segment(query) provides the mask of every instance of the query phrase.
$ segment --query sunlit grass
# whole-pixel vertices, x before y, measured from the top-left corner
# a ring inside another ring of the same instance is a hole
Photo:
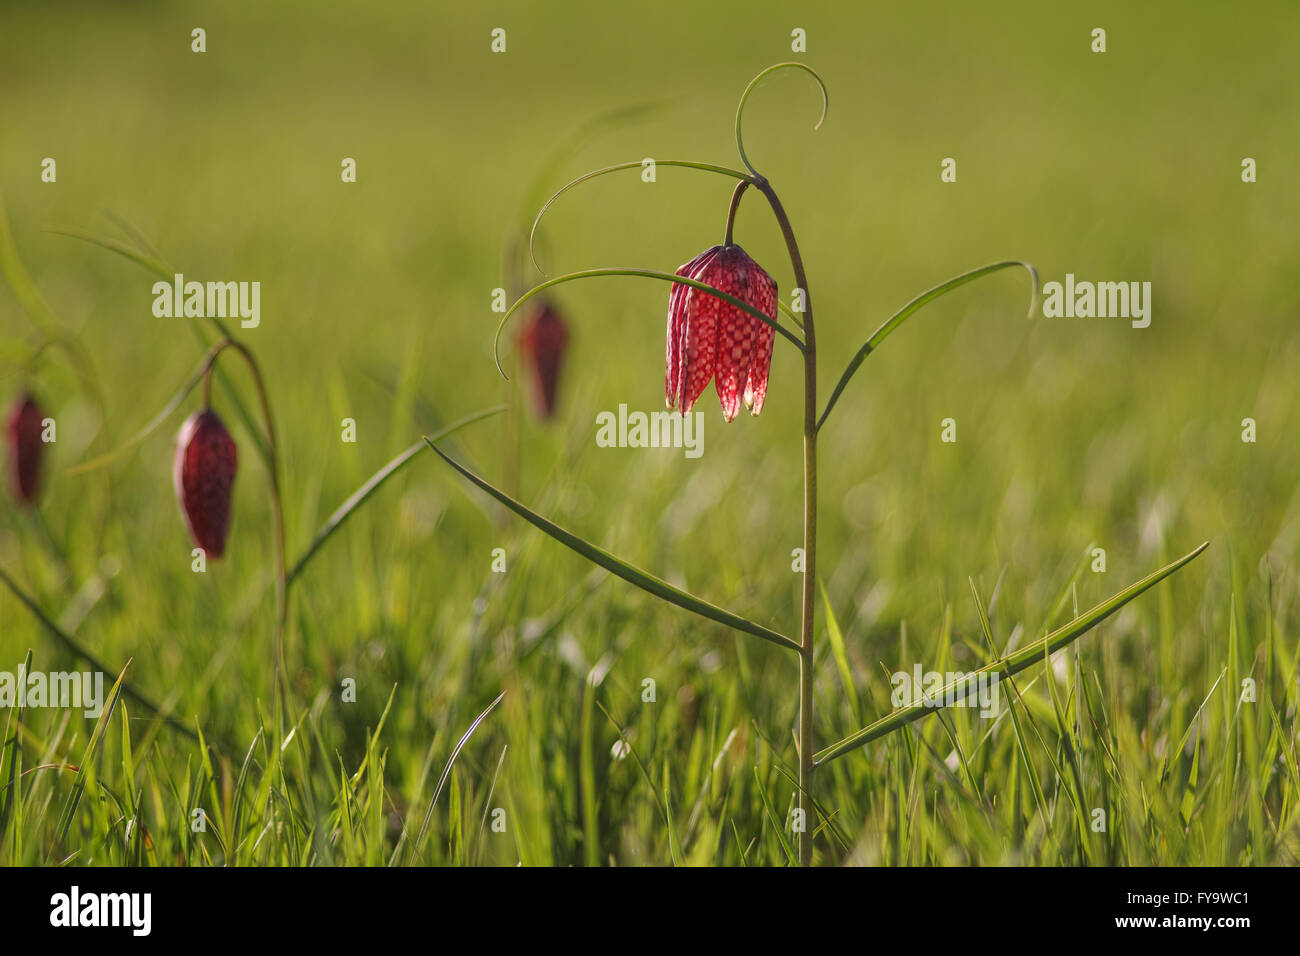
[[[624,43],[520,10],[504,63],[486,60],[486,31],[435,5],[339,25],[293,8],[221,15],[204,62],[186,52],[189,27],[219,10],[84,6],[72,27],[33,8],[0,13],[0,35],[30,38],[0,62],[8,90],[0,172],[16,244],[44,296],[90,354],[108,406],[105,434],[73,366],[52,359],[39,383],[60,430],[40,523],[6,506],[0,516],[0,565],[57,626],[146,695],[168,722],[124,694],[102,727],[78,711],[1,709],[0,863],[788,864],[795,760],[789,655],[659,603],[568,553],[424,453],[408,461],[327,539],[293,588],[287,657],[286,741],[274,732],[270,514],[255,433],[228,416],[243,455],[228,558],[196,577],[170,485],[170,424],[109,466],[78,476],[64,470],[121,444],[164,406],[204,354],[188,325],[152,317],[146,270],[44,227],[116,232],[105,210],[131,221],[168,263],[195,275],[263,281],[263,326],[252,335],[280,430],[289,561],[303,555],[341,503],[418,439],[502,401],[492,353],[502,240],[543,155],[595,115],[624,103],[664,101],[656,115],[594,139],[546,184],[548,193],[585,170],[658,153],[734,163],[728,128],[738,80],[785,54],[789,5],[747,4],[744,17],[702,9],[694,37],[649,16]],[[1063,652],[1015,677],[1014,709],[992,722],[967,709],[947,710],[820,768],[817,862],[1146,865],[1297,863],[1297,601],[1300,337],[1293,321],[1300,191],[1278,169],[1296,151],[1293,23],[1262,34],[1209,5],[1166,19],[1114,5],[1110,59],[1075,58],[1075,26],[1029,4],[995,26],[954,16],[944,30],[914,37],[904,11],[806,18],[818,68],[844,96],[815,138],[804,127],[817,101],[800,80],[773,81],[749,111],[746,143],[787,197],[817,292],[820,348],[846,356],[918,291],[977,263],[1022,256],[1053,280],[1067,271],[1155,281],[1153,327],[1021,317],[1022,276],[993,277],[931,305],[860,371],[824,430],[816,740],[836,742],[891,711],[888,671],[979,668],[1003,650],[1021,648],[1207,538],[1208,552]],[[613,280],[558,288],[575,336],[556,425],[521,424],[519,499],[598,546],[780,634],[798,630],[790,550],[799,545],[797,352],[778,353],[763,417],[725,426],[706,392],[705,456],[595,448],[594,414],[617,406],[660,407],[666,286]],[[555,274],[613,264],[669,270],[717,238],[727,187],[665,168],[654,186],[610,176],[548,212],[543,262]],[[85,667],[11,592],[0,586],[0,670]],[[489,418],[457,433],[448,453],[486,477],[501,474],[501,423]],[[759,262],[781,263],[780,238],[755,207],[742,209],[736,233]],[[0,287],[0,331],[8,360],[34,332],[19,300]],[[1247,188],[1236,176],[1242,155],[1261,157],[1261,183]],[[455,758],[435,805],[432,796],[463,735],[504,690]],[[39,158],[59,157],[59,185],[38,183]],[[359,183],[339,184],[339,159],[357,156]],[[959,182],[939,184],[939,159],[958,157]],[[19,387],[10,361],[0,364],[0,398]],[[357,419],[359,443],[339,442],[341,418]],[[939,443],[939,422],[957,418],[958,443]],[[843,363],[826,363],[820,387],[829,396]],[[1246,416],[1260,423],[1256,445],[1239,440]],[[493,548],[506,549],[508,572],[491,572]],[[234,365],[230,388],[252,400]]]

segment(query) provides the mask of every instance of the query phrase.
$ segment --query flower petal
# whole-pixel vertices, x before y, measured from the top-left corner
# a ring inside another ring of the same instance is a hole
[[[744,391],[744,403],[755,417],[761,412],[765,399],[776,332],[773,327],[749,316],[757,327],[754,353]],[[759,269],[759,280],[756,284],[754,306],[776,320],[777,283],[768,275]]]
[[[688,414],[713,375],[716,345],[716,298],[693,287],[676,286],[686,291],[680,306],[681,321],[677,331],[678,364],[674,385],[674,403],[683,415]],[[716,257],[721,247],[712,247],[686,267],[685,277],[696,279],[705,274],[710,264]]]
[[[671,287],[667,317],[665,395],[667,407],[672,410],[678,404],[677,397],[680,392],[680,384],[682,349],[682,338],[685,315],[684,308],[686,294],[690,287],[674,283]],[[716,246],[697,256],[677,269],[675,274],[691,278],[701,262],[715,251]]]
[[[718,321],[715,382],[725,421],[731,422],[739,412],[755,350],[757,326],[762,322],[735,306],[715,299],[718,305]],[[752,301],[752,287],[760,283],[755,282],[758,266],[737,247],[731,247],[719,257],[716,275],[710,272],[710,284],[745,301]]]

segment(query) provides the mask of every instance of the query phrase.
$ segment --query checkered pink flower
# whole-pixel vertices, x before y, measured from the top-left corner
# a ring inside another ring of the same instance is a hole
[[[667,325],[665,394],[668,407],[688,414],[710,381],[714,379],[725,421],[733,421],[743,403],[755,416],[761,412],[767,387],[776,329],[749,313],[702,290],[675,282],[671,287]],[[678,269],[675,274],[712,286],[749,304],[776,320],[777,284],[739,245],[713,246]]]

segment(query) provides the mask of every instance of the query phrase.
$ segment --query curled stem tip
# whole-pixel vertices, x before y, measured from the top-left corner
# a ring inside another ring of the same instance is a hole
[[[795,68],[805,71],[816,80],[822,95],[822,109],[818,120],[814,127],[814,131],[819,130],[826,116],[828,107],[828,94],[826,85],[818,73],[804,63],[793,61],[787,61],[772,65],[762,71],[753,78],[742,94],[737,107],[735,123],[735,137],[737,149],[743,164],[752,176],[761,177],[748,158],[743,145],[742,130],[743,111],[748,99],[758,83],[767,75],[777,70],[785,68]]]

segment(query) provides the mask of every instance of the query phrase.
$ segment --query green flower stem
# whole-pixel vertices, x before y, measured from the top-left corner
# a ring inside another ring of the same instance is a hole
[[[817,377],[815,331],[811,298],[802,258],[788,216],[770,183],[764,177],[757,177],[754,184],[767,199],[785,240],[797,287],[803,290],[804,424],[803,437],[804,489],[804,565],[801,607],[798,740],[799,744],[798,805],[802,813],[803,830],[799,833],[798,848],[800,865],[807,866],[812,863],[812,834],[814,809],[811,790],[814,767],[813,715],[815,598],[817,523]]]
[[[727,214],[724,241],[724,246],[730,246],[733,242],[734,221],[738,210],[741,198],[751,182],[750,180],[741,180],[736,186],[733,192]]]
[[[217,342],[208,353],[203,374],[203,388],[204,404],[208,403],[211,378],[217,359],[225,349],[232,348],[241,355],[249,369],[259,399],[266,435],[267,467],[271,497],[273,532],[276,567],[276,622],[274,640],[274,674],[277,745],[283,740],[282,718],[286,700],[286,684],[283,667],[285,634],[288,610],[287,605],[288,580],[282,500],[278,472],[278,445],[274,423],[264,382],[256,361],[248,347],[228,336]]]
[[[817,83],[822,96],[822,110],[814,130],[819,129],[827,113],[828,97],[825,83],[815,70],[799,62],[783,62],[771,66],[757,74],[742,93],[735,117],[735,141],[742,162],[752,176],[752,183],[767,199],[785,240],[797,287],[803,291],[804,425],[803,436],[804,486],[804,573],[801,601],[798,742],[799,749],[798,802],[803,826],[798,839],[798,857],[801,867],[812,864],[813,817],[815,807],[811,791],[813,770],[814,646],[817,519],[817,376],[815,330],[809,288],[800,251],[787,214],[769,181],[757,172],[745,152],[742,135],[743,110],[752,92],[764,77],[777,70],[791,68],[808,72]],[[734,208],[743,189],[737,188],[732,201]]]

